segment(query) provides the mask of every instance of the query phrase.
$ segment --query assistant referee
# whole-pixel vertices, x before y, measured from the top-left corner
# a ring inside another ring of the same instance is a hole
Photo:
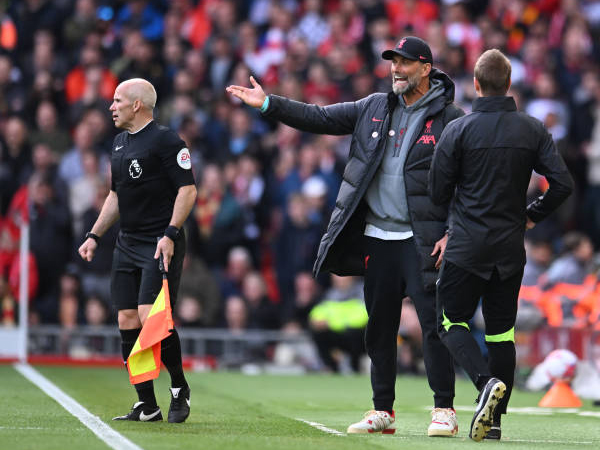
[[[91,261],[98,244],[98,239],[120,218],[120,230],[113,256],[111,279],[111,296],[118,311],[118,323],[122,341],[122,355],[126,362],[162,284],[162,277],[157,259],[162,256],[168,278],[171,303],[175,304],[185,250],[185,236],[181,228],[192,208],[197,194],[192,170],[189,150],[175,132],[154,122],[153,113],[157,98],[155,89],[147,80],[137,78],[122,82],[116,89],[110,110],[116,127],[125,130],[114,138],[111,159],[111,188],[97,220],[79,249],[79,253],[84,260]],[[174,329],[172,334],[161,343],[161,358],[171,377],[171,401],[168,417],[168,422],[184,422],[189,415],[190,389],[183,374],[180,339]],[[147,421],[162,420],[162,413],[157,404],[152,380],[134,385],[139,398],[128,414],[114,418],[114,420]]]

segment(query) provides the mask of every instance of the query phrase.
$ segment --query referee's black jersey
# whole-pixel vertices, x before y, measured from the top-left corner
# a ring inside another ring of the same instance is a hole
[[[173,211],[174,203],[179,187],[194,184],[189,150],[175,132],[152,121],[142,129],[133,134],[126,131],[117,135],[114,140],[111,157],[111,189],[117,193],[120,218],[120,224],[122,232],[152,236],[160,236],[169,224]]]

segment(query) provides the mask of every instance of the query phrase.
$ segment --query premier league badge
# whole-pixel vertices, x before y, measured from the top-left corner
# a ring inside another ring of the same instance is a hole
[[[133,159],[129,167],[129,173],[131,177],[131,178],[136,179],[140,177],[142,173],[142,169],[137,159]]]

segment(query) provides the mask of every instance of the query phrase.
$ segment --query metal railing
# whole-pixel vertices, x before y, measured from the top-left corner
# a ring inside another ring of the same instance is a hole
[[[295,344],[308,344],[312,342],[308,333],[303,332],[291,334],[279,331],[255,330],[247,330],[235,332],[225,329],[204,329],[178,328],[183,356],[191,358],[214,358],[222,366],[241,364],[247,362],[268,360],[275,346],[282,343]],[[30,326],[29,333],[29,356],[50,355],[65,355],[80,359],[95,357],[121,357],[121,338],[117,328],[113,326],[94,327],[90,326],[81,326],[69,329],[54,325]]]

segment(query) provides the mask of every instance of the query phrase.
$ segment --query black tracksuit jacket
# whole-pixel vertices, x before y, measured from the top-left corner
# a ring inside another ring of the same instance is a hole
[[[562,158],[558,153],[551,136],[541,122],[517,110],[512,96],[479,97],[474,101],[473,112],[448,124],[436,146],[429,176],[429,192],[433,203],[442,204],[454,197],[449,213],[449,239],[445,254],[446,260],[482,278],[489,279],[495,268],[503,280],[522,269],[525,263],[524,236],[527,218],[539,222],[557,208],[572,192],[573,182]],[[526,194],[532,170],[545,176],[550,188],[530,205],[526,205]]]

